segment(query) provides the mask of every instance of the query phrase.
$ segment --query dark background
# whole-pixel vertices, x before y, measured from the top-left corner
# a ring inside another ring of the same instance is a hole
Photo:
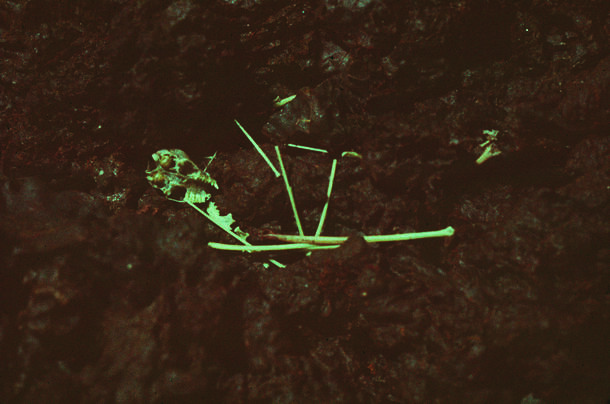
[[[23,0],[0,3],[0,237],[0,401],[9,403],[334,402],[602,403],[610,399],[610,251],[609,246],[610,4],[607,0],[439,1],[348,0],[320,1]],[[220,253],[206,248],[207,241],[232,241],[188,206],[165,200],[146,183],[144,172],[153,152],[161,148],[182,148],[202,167],[212,153],[219,152],[208,170],[221,186],[216,201],[259,241],[261,231],[296,233],[285,190],[232,122],[237,118],[270,154],[274,146],[292,142],[329,149],[330,156],[284,148],[284,156],[306,233],[313,234],[324,202],[331,157],[352,149],[363,157],[341,158],[324,235],[354,235],[345,246],[335,251],[274,256],[288,268],[263,267],[269,257]],[[450,225],[457,230],[452,238],[367,246],[358,235],[435,230]],[[477,166],[486,130],[499,130],[496,147],[502,153]],[[295,100],[281,108],[273,107],[273,100],[296,94]]]

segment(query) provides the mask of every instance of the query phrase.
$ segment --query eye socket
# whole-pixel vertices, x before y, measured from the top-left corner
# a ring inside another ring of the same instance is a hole
[[[178,172],[183,175],[187,175],[197,171],[197,169],[195,165],[190,161],[186,160],[178,165]]]

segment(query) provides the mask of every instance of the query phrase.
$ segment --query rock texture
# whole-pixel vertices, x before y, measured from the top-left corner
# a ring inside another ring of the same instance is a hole
[[[599,403],[610,399],[610,251],[609,247],[610,3],[600,0],[321,1],[67,0],[19,0],[0,4],[0,355],[0,401],[8,403],[329,402]],[[153,151],[180,148],[204,168],[207,156],[219,152],[208,170],[220,187],[214,200],[256,239],[267,231],[296,232],[284,188],[233,123],[237,118],[272,156],[273,146],[294,143],[328,149],[328,155],[282,148],[305,231],[313,234],[324,202],[332,157],[340,159],[324,234],[354,236],[339,250],[273,256],[287,268],[263,267],[269,256],[224,254],[206,248],[207,241],[232,241],[186,205],[168,201],[148,186],[144,173]],[[359,235],[434,230],[450,225],[457,229],[453,238],[368,246]],[[494,148],[501,153],[480,164],[474,163],[484,151],[485,132],[498,130]],[[283,107],[274,107],[275,98],[297,97]],[[348,149],[363,157],[339,157]]]

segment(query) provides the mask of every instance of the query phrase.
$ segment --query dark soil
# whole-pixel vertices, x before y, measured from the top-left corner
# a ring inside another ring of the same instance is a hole
[[[608,0],[287,1],[257,0],[174,0],[123,1],[19,0],[0,2],[0,146],[0,403],[344,402],[413,403],[603,403],[610,399],[610,16]],[[352,235],[342,248],[310,254],[251,255],[217,252],[206,247],[208,241],[233,241],[188,206],[166,200],[147,184],[144,173],[152,153],[161,148],[181,148],[203,167],[208,155],[219,152],[208,170],[220,185],[216,203],[250,232],[255,243],[268,231],[297,232],[283,186],[233,123],[237,118],[272,157],[274,144],[281,146],[306,234],[314,233],[324,201],[332,157],[340,159],[324,235]],[[457,230],[454,237],[367,246],[360,235],[436,230],[451,225]],[[499,131],[494,146],[500,154],[476,165],[488,129]],[[288,142],[328,149],[328,155],[285,147]],[[283,107],[274,107],[274,98],[297,97]],[[287,265],[284,269],[264,265],[271,257]],[[348,149],[363,157],[340,157]]]

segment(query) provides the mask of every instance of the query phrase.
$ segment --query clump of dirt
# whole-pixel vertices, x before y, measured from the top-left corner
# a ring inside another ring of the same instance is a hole
[[[1,5],[0,177],[0,395],[7,402],[447,402],[602,402],[609,399],[610,281],[608,210],[610,104],[609,9],[607,2],[486,2],[280,1],[111,1],[82,2],[29,0]],[[233,241],[188,206],[166,200],[147,184],[144,172],[154,150],[181,148],[202,168],[218,152],[208,169],[220,187],[214,199],[224,215],[230,211],[254,243],[264,243],[267,232],[297,233],[284,186],[233,123],[237,118],[275,162],[274,146],[280,146],[305,232],[313,235],[324,205],[332,159],[339,161],[324,234],[350,236],[337,250],[273,255],[220,253],[206,247],[207,241]],[[368,245],[361,236],[441,229],[451,224],[457,231],[451,238]],[[497,154],[478,165],[489,141]],[[293,143],[327,150],[323,153],[291,148]],[[271,257],[287,268],[265,267]],[[283,106],[276,101],[296,96]]]

